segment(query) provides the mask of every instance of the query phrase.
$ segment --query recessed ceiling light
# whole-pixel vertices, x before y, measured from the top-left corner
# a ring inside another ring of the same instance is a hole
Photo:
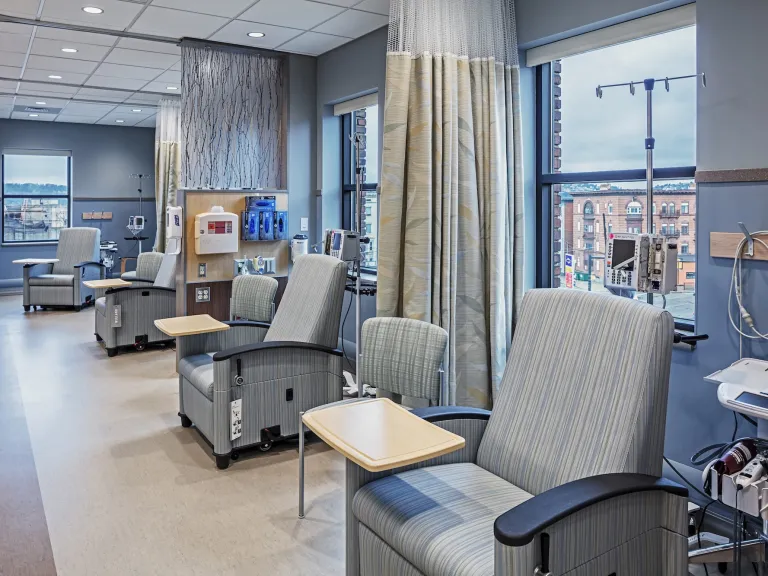
[[[62,79],[62,76],[58,75],[49,75],[48,77],[51,79]]]
[[[44,106],[46,105],[46,102],[42,101],[38,101],[34,103],[37,105]]]
[[[175,86],[167,86],[167,90],[177,90],[179,89]]]
[[[252,38],[261,38],[265,36],[265,33],[261,32],[251,32],[247,34],[247,35]]]
[[[61,51],[67,53],[77,53],[78,51],[77,49],[73,48],[62,48]]]
[[[29,114],[29,117],[37,117],[40,115],[36,114]]]
[[[132,112],[142,112],[142,109],[132,109]]]
[[[116,120],[116,123],[124,123],[124,120],[120,119]]]
[[[86,6],[82,8],[83,11],[90,14],[101,14],[105,11],[101,8],[100,8],[92,6]]]

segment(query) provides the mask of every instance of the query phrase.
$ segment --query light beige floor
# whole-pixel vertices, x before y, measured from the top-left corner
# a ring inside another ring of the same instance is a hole
[[[307,447],[307,518],[300,522],[296,516],[297,480],[297,445],[289,443],[264,454],[245,455],[227,471],[216,470],[208,447],[194,430],[182,429],[177,416],[178,387],[173,350],[157,349],[140,353],[128,352],[110,360],[93,336],[94,311],[23,313],[20,296],[1,296],[0,320],[4,325],[0,345],[9,347],[15,359],[58,576],[189,575],[334,575],[343,574],[343,459],[319,443]]]

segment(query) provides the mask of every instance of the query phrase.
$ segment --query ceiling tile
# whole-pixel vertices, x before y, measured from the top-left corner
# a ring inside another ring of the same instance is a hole
[[[37,27],[36,38],[42,38],[62,41],[111,47],[115,44],[116,37],[106,34],[101,34],[86,32],[81,32],[55,28],[43,27]]]
[[[2,107],[13,106],[15,98],[14,96],[0,96],[0,107]]]
[[[214,1],[210,0],[154,0],[152,6],[166,7],[212,15],[233,18],[254,2],[254,0],[218,0]]]
[[[295,37],[302,33],[302,30],[281,27],[264,24],[255,25],[254,23],[240,20],[234,20],[214,35],[211,39],[216,41],[232,43],[264,48],[274,48]],[[247,32],[256,31],[255,28],[259,31],[264,32],[265,36],[261,38],[252,38],[247,36]]]
[[[143,12],[141,16],[131,28],[131,32],[139,32],[174,37],[180,37],[206,38],[227,22],[225,18],[150,6]]]
[[[314,29],[314,31],[348,37],[356,38],[389,24],[389,18],[386,16],[353,10],[348,10]]]
[[[155,128],[156,126],[156,116],[154,115],[147,118],[135,126],[138,126],[136,127],[149,128]]]
[[[144,119],[148,116],[155,114],[155,108],[147,105],[121,105],[114,109],[114,113],[135,117],[140,120]],[[141,112],[135,112],[132,110],[137,110],[141,110]]]
[[[6,119],[9,118],[13,110],[13,106],[0,106],[0,118]]]
[[[92,61],[78,60],[36,55],[30,55],[27,64],[27,69],[46,70],[54,70],[58,74],[64,75],[64,73],[73,72],[87,75],[93,72],[96,67],[97,63]]]
[[[149,68],[145,68],[134,66],[128,66],[119,64],[103,63],[98,68],[95,73],[99,75],[146,80],[152,80],[160,74],[160,70]]]
[[[54,114],[40,114],[36,117],[32,117],[26,112],[12,112],[11,119],[19,120],[42,121],[53,121],[57,115]]]
[[[7,22],[0,22],[0,33],[7,34],[12,34],[23,35],[29,38],[34,27],[28,25],[18,24]],[[0,9],[2,6],[4,4],[0,1]]]
[[[19,90],[19,94],[37,96],[42,98],[46,97],[51,98],[57,97],[62,98],[66,98],[70,97],[76,93],[78,88],[74,87],[58,86],[54,86],[30,82],[22,82],[21,86]]]
[[[86,86],[95,86],[109,88],[115,88],[125,90],[137,90],[144,86],[147,82],[146,80],[108,76],[92,75],[85,83]]]
[[[36,36],[32,46],[31,54],[69,59],[93,61],[100,62],[109,51],[109,47],[78,42],[40,38]],[[76,53],[68,53],[62,52],[62,48],[74,48],[79,51]]]
[[[78,102],[70,102],[62,112],[67,115],[102,116],[114,110],[115,106],[107,104],[101,104]]]
[[[300,36],[280,46],[281,51],[295,52],[317,56],[333,49],[350,41],[352,39],[313,32],[306,32]]]
[[[181,72],[177,71],[166,71],[155,79],[156,82],[161,82],[166,83],[169,85],[181,86]]]
[[[142,117],[135,117],[139,115],[124,114],[115,112],[108,114],[98,121],[97,124],[104,125],[114,125],[126,127],[134,126],[144,118]],[[117,120],[122,120],[122,122],[117,122]]]
[[[7,78],[16,78],[20,77],[21,73],[21,67],[6,66],[0,65],[0,76]]]
[[[117,47],[134,50],[138,50],[142,51],[169,54],[180,56],[181,50],[179,46],[174,44],[129,38],[122,38],[117,42]]]
[[[52,108],[62,108],[66,106],[69,101],[64,99],[30,96],[16,96],[16,105],[31,106],[44,106]],[[38,104],[38,102],[45,102],[45,104]]]
[[[177,71],[181,71],[181,61],[180,59],[177,63],[170,67],[170,70]]]
[[[25,54],[14,52],[0,52],[0,66],[14,67],[21,68],[24,64],[26,56]]]
[[[154,92],[166,94],[169,96],[179,96],[181,92],[181,88],[180,84],[171,84],[167,82],[161,82],[158,81],[154,82],[150,82],[140,90],[143,92]],[[167,87],[170,86],[176,86],[179,90],[168,90]]]
[[[260,0],[257,4],[238,17],[238,19],[258,23],[263,23],[307,30],[339,14],[345,8],[303,0]],[[259,31],[256,25],[253,31]]]
[[[146,93],[139,92],[125,100],[125,104],[155,104],[159,102],[164,96]]]
[[[390,8],[390,0],[364,0],[364,1],[354,6],[355,10],[359,10],[377,13],[388,16]]]
[[[34,69],[26,68],[24,74],[24,80],[36,80],[49,82],[53,81],[58,82],[74,84],[82,84],[88,76],[87,74],[71,72],[65,72],[61,70],[54,70]],[[48,77],[51,75],[57,75],[62,77],[58,79],[52,79]],[[52,86],[50,90],[57,90],[59,86]]]
[[[81,88],[77,93],[77,98],[92,99],[119,103],[124,101],[128,97],[132,95],[126,92],[102,90],[91,88]]]
[[[93,0],[93,5],[100,7],[105,11],[101,14],[88,14],[82,10],[84,0],[46,0],[41,18],[45,19],[68,23],[85,24],[92,27],[118,29],[125,29],[134,19],[142,8],[141,4],[116,0]]]
[[[17,86],[17,82],[13,81],[8,81],[0,80],[0,90],[7,92],[15,92]]]
[[[0,0],[0,12],[9,15],[15,16],[36,17],[39,4],[39,0]]]
[[[93,124],[100,118],[95,117],[85,116],[73,116],[60,114],[56,119],[55,122],[68,123]]]
[[[29,41],[30,35],[16,34],[7,33],[0,31],[0,50],[25,54],[29,46]]]
[[[360,0],[323,0],[324,3],[340,6],[347,8],[351,7],[360,2]]]
[[[112,63],[135,66],[140,66],[165,70],[171,66],[179,60],[178,56],[166,54],[117,48],[114,48],[104,61],[108,63]]]

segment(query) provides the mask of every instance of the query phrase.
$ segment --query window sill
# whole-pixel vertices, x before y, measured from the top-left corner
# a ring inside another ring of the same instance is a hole
[[[58,240],[54,241],[43,241],[21,242],[4,242],[0,244],[0,247],[16,247],[39,246],[58,246]]]

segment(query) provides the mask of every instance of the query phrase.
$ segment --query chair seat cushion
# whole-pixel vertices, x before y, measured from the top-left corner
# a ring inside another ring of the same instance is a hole
[[[95,310],[103,316],[106,316],[106,298],[104,297],[100,297],[102,298],[98,298],[95,302]]]
[[[469,576],[494,575],[494,540],[493,525],[498,516],[533,496],[473,463],[462,463],[416,469],[379,479],[364,486],[355,495],[353,501],[353,514],[366,526],[375,533],[405,559],[427,576]]]
[[[29,278],[29,284],[32,286],[63,286],[72,287],[74,283],[74,275],[68,274],[44,274],[37,276]]]
[[[202,354],[192,355],[185,357],[179,362],[178,371],[185,378],[199,391],[210,400],[213,401],[214,378],[214,368],[213,353],[208,354]]]
[[[136,278],[138,276],[137,275],[136,271],[131,271],[121,274],[121,279],[126,280],[124,281],[129,281]]]

